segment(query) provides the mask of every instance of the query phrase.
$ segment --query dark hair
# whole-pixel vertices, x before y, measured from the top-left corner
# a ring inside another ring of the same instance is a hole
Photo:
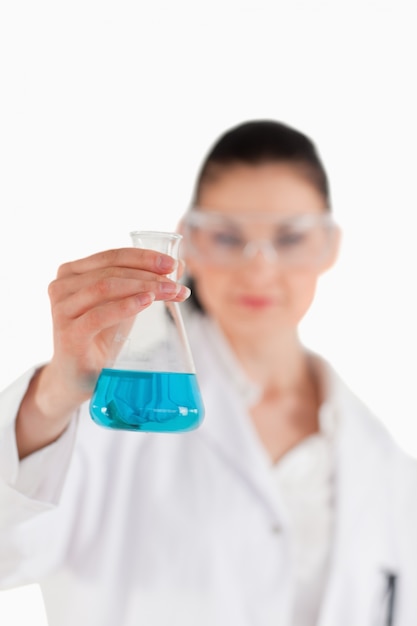
[[[315,146],[309,137],[297,130],[280,122],[271,120],[255,120],[246,122],[232,128],[223,134],[212,147],[205,158],[197,178],[193,201],[193,205],[197,204],[201,190],[205,183],[213,182],[225,167],[237,164],[256,165],[271,162],[282,162],[291,164],[300,169],[323,196],[330,208],[330,196],[328,178]]]
[[[317,150],[311,139],[301,132],[281,122],[270,120],[255,120],[242,123],[232,128],[219,137],[206,156],[204,160],[197,178],[191,206],[198,205],[200,194],[204,185],[215,181],[220,174],[229,166],[240,164],[251,165],[259,165],[265,163],[278,162],[290,164],[299,170],[316,188],[323,196],[330,210],[330,193],[327,175]],[[194,282],[189,276],[186,283],[192,289],[192,294],[189,299],[190,304],[199,310],[205,312],[196,293]]]

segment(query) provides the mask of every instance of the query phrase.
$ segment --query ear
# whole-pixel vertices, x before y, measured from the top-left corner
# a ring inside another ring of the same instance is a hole
[[[335,264],[337,260],[340,250],[342,235],[341,228],[336,224],[333,231],[330,247],[327,257],[324,262],[321,268],[321,274],[332,268]]]

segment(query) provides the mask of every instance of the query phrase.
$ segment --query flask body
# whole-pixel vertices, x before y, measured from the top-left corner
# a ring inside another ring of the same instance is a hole
[[[151,432],[185,432],[198,427],[201,422],[203,414],[203,407],[195,373],[157,372],[148,372],[125,370],[104,369],[99,378],[92,403],[92,418],[105,427],[127,430],[139,430]]]
[[[90,415],[97,424],[112,429],[153,432],[185,432],[197,428],[203,420],[204,408],[193,361],[179,305],[174,302],[154,301],[148,308],[137,315],[115,339],[115,358],[100,373],[90,404]],[[176,257],[180,236],[170,233],[155,233],[143,231],[131,234],[135,246],[158,250]]]

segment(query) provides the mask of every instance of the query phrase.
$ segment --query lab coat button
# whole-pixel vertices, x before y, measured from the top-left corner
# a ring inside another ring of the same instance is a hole
[[[274,534],[279,534],[283,531],[282,530],[281,526],[277,523],[271,526],[271,532]]]

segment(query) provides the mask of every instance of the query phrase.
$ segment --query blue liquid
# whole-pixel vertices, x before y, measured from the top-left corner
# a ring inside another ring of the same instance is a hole
[[[204,408],[195,374],[183,373],[147,372],[123,370],[103,369],[98,380],[90,405],[90,413],[93,420],[99,425],[114,429],[160,432],[185,432],[198,427],[204,416]]]

